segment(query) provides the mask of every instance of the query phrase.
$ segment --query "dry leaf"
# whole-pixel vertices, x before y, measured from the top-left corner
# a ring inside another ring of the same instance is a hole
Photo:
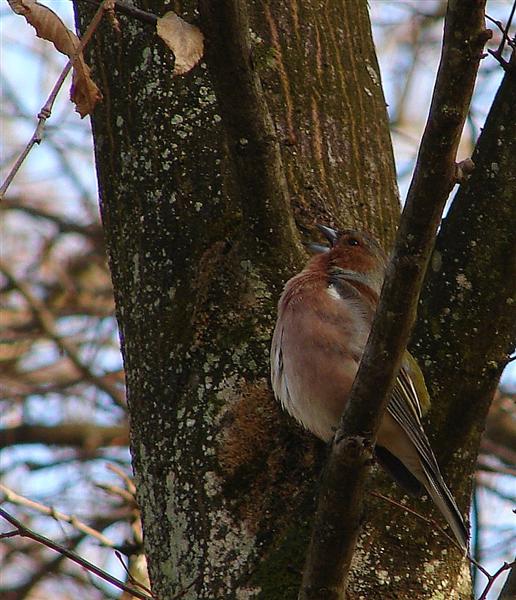
[[[70,57],[74,54],[80,42],[78,37],[68,29],[58,15],[47,7],[33,0],[8,0],[10,7],[14,12],[23,16],[35,29],[38,37],[52,42],[57,50]],[[90,70],[81,53],[74,61],[71,94],[71,99],[76,105],[76,110],[83,117],[92,112],[97,102],[102,99],[102,95],[90,75]]]
[[[175,60],[174,75],[181,75],[187,73],[196,65],[203,55],[203,35],[199,28],[186,22],[175,13],[173,11],[169,11],[162,17],[158,19],[156,27],[158,36],[164,41],[174,54]]]

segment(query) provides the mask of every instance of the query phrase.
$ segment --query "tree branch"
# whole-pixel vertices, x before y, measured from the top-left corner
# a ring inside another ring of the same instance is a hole
[[[76,529],[89,536],[96,538],[103,546],[110,547],[116,546],[112,541],[99,531],[86,524],[81,521],[74,515],[68,515],[52,507],[30,499],[18,494],[3,484],[0,484],[0,491],[3,495],[2,503],[6,502],[31,509],[50,517],[58,521],[63,521],[70,524]]]
[[[4,510],[0,508],[0,516],[2,517],[17,529],[20,536],[29,538],[57,552],[73,561],[89,571],[120,589],[129,592],[134,596],[142,600],[152,600],[151,596],[145,594],[134,588],[130,587],[80,556],[74,552],[55,542],[37,533],[25,526],[18,520]]]
[[[501,591],[498,600],[513,600],[516,596],[516,559],[511,565],[509,574]]]
[[[91,452],[105,446],[128,446],[128,425],[114,426],[100,426],[90,423],[65,423],[60,425],[52,426],[22,425],[10,428],[0,429],[0,449],[17,444],[44,444],[52,446],[66,446],[77,447]]]
[[[136,19],[144,23],[151,25],[155,27],[159,17],[152,13],[142,10],[118,0],[115,0],[114,5],[115,10],[125,15]],[[101,1],[94,0],[79,0],[95,6],[99,6]]]
[[[6,263],[0,260],[0,270],[12,286],[16,288],[25,299],[34,313],[44,331],[69,358],[74,365],[88,382],[92,383],[105,393],[110,396],[114,403],[121,407],[125,408],[125,394],[123,390],[114,385],[105,377],[96,375],[92,371],[83,361],[76,346],[59,334],[56,324],[54,316],[41,300],[36,297],[31,291],[29,286],[24,282],[17,279]]]
[[[35,144],[40,144],[43,138],[46,121],[51,115],[54,103],[61,88],[76,59],[81,55],[84,49],[91,39],[106,12],[109,0],[103,0],[102,4],[100,4],[88,27],[75,50],[62,70],[52,90],[45,103],[38,114],[38,122],[34,131],[29,141],[11,169],[6,178],[0,187],[0,202],[2,201],[9,186]]]
[[[250,26],[246,2],[241,0],[230,0],[222,2],[200,0],[199,7],[202,28],[207,38],[206,59],[212,74],[232,160],[235,166],[233,175],[238,188],[238,196],[245,222],[245,242],[250,243],[260,243],[270,248],[271,244],[282,251],[283,255],[298,263],[302,254],[291,210],[284,170],[278,141],[257,71],[252,59],[250,39]]]
[[[323,477],[311,540],[306,560],[300,598],[330,600],[344,598],[348,572],[359,532],[362,515],[363,493],[373,445],[415,317],[418,299],[426,267],[446,200],[454,184],[456,152],[469,105],[483,47],[489,36],[484,27],[484,1],[459,0],[449,3],[446,15],[443,50],[429,116],[421,144],[415,171],[401,219],[394,251],[387,274],[371,334]]]
[[[487,423],[483,443],[488,448],[490,440],[509,449],[510,428],[503,433],[503,409],[495,403],[489,416],[488,411],[502,371],[509,360],[516,334],[516,264],[514,251],[516,240],[516,175],[514,164],[516,140],[516,51],[509,61],[515,68],[506,71],[473,154],[476,168],[466,184],[461,186],[441,227],[425,285],[424,297],[414,337],[418,354],[425,362],[425,374],[431,383],[434,408],[432,414],[436,443],[445,458],[451,456],[460,446],[459,472],[471,472],[469,465],[476,462],[482,428],[479,424]],[[466,397],[469,410],[464,410]]]

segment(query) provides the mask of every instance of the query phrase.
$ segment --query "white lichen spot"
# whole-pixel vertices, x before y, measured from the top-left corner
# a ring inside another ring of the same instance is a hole
[[[120,128],[123,124],[124,122],[124,120],[122,116],[118,115],[116,121],[116,126]]]
[[[442,256],[440,252],[436,250],[436,251],[433,252],[431,259],[431,265],[432,269],[434,272],[438,272],[441,270],[442,264]]]
[[[456,281],[458,285],[458,286],[464,289],[471,290],[472,286],[471,282],[467,279],[466,275],[462,273],[459,273],[456,277]]]
[[[375,573],[377,574],[377,578],[380,584],[383,585],[387,585],[390,583],[390,579],[388,571],[381,569],[380,569]]]
[[[367,61],[366,68],[366,69],[372,81],[375,85],[379,85],[379,78],[377,73],[370,63],[368,62]]]
[[[140,254],[136,253],[133,256],[133,284],[137,285],[140,281],[140,268],[139,255]]]
[[[368,89],[370,88],[364,87],[364,92],[365,92],[367,96],[372,97],[373,95],[373,93]]]
[[[259,36],[259,34],[253,31],[252,28],[249,28],[249,32],[251,41],[256,44],[258,44],[263,43],[263,39]]]
[[[431,561],[426,563],[425,563],[423,568],[426,574],[433,574],[436,568],[435,561]]]
[[[260,594],[261,588],[256,587],[252,588],[248,587],[245,587],[236,589],[235,596],[236,600],[250,600],[254,598]]]
[[[219,476],[213,471],[207,471],[205,474],[205,481],[204,485],[206,494],[209,497],[214,497],[221,492],[221,481]]]
[[[148,47],[143,48],[142,57],[143,58],[141,66],[141,70],[145,70],[146,69],[151,57],[151,49]]]

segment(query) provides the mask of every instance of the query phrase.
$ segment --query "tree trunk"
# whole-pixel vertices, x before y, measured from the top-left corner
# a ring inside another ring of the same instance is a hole
[[[369,229],[389,247],[392,241],[399,209],[385,106],[365,0],[281,3],[200,1],[200,25],[206,35],[205,62],[182,78],[172,78],[174,58],[148,26],[120,15],[121,34],[104,23],[88,56],[105,97],[92,118],[102,211],[124,358],[131,423],[131,446],[152,586],[157,598],[235,598],[289,599],[297,597],[324,447],[285,416],[271,396],[268,374],[268,352],[277,301],[283,284],[306,260],[299,238],[312,239],[314,221]],[[468,598],[470,589],[468,565],[433,527],[383,500],[371,497],[365,513],[364,533],[355,558],[349,598],[434,598],[437,589],[443,598]],[[402,494],[379,472],[371,485],[399,501]],[[140,7],[162,16],[169,7],[158,1]],[[192,22],[196,5],[188,1],[181,16]],[[91,9],[78,4],[79,22],[84,25]],[[414,504],[422,512],[429,512],[429,502]]]

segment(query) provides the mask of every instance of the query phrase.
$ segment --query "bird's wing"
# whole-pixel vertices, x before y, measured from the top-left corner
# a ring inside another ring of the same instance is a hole
[[[388,405],[387,410],[406,433],[416,448],[422,460],[430,467],[439,472],[439,467],[422,426],[422,411],[415,388],[405,368],[402,366],[396,380],[392,395]]]
[[[437,462],[421,423],[422,411],[416,390],[406,369],[402,366],[398,375],[391,398],[387,407],[388,412],[402,428],[416,448],[424,472],[428,481],[422,482],[435,503],[447,520],[461,546],[467,549],[467,542],[468,534],[462,517],[454,498],[443,479]]]

